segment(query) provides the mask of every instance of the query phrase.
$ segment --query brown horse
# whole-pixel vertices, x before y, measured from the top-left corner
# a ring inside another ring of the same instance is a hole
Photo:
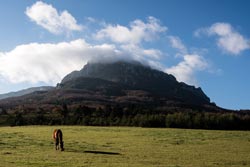
[[[55,142],[55,149],[58,150],[59,150],[59,147],[60,145],[61,151],[64,151],[63,139],[63,135],[61,130],[59,129],[55,129],[53,132],[53,136],[52,136]]]

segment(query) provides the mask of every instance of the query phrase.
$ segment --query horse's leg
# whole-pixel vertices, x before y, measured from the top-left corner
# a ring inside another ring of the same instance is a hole
[[[61,151],[64,151],[63,139],[63,135],[61,130],[59,130],[58,134],[58,138],[60,145]]]
[[[63,141],[61,141],[60,144],[61,151],[64,151]]]
[[[59,139],[61,151],[64,151],[64,144],[62,138],[62,133],[59,137]]]
[[[58,138],[56,138],[55,145],[55,149],[58,150],[59,148],[59,142]]]
[[[56,150],[58,149],[58,145],[59,143],[58,139],[57,135],[58,137],[57,132],[59,130],[55,129],[53,132],[52,137],[54,139],[55,149]]]

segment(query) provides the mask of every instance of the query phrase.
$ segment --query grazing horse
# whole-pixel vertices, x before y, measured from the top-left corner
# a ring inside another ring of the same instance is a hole
[[[59,147],[60,145],[61,151],[64,151],[63,142],[63,135],[61,130],[59,129],[55,129],[53,132],[53,136],[52,136],[55,142],[55,149],[58,150],[59,150]]]

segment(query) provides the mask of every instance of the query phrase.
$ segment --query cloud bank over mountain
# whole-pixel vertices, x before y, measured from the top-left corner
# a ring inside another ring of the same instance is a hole
[[[30,82],[35,83],[42,82],[54,84],[58,83],[64,76],[74,70],[78,70],[82,68],[84,64],[92,60],[113,58],[117,56],[118,54],[115,49],[114,46],[106,44],[100,45],[92,45],[88,43],[82,39],[72,41],[68,42],[62,42],[54,44],[52,43],[32,43],[18,46],[10,52],[0,53],[0,72],[1,76],[13,83],[26,82]]]

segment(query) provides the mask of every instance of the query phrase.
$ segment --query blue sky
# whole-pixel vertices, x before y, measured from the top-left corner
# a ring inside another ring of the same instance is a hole
[[[35,1],[31,0],[13,0],[0,2],[0,93],[4,93],[34,86],[49,85],[55,85],[69,72],[80,69],[89,61],[107,61],[119,59],[132,59],[142,62],[162,71],[175,75],[178,81],[201,87],[211,100],[221,107],[233,109],[249,109],[250,81],[249,73],[250,69],[250,23],[248,18],[250,5],[249,0],[202,0],[125,0],[84,0],[78,1],[66,0],[62,1],[56,0]]]

